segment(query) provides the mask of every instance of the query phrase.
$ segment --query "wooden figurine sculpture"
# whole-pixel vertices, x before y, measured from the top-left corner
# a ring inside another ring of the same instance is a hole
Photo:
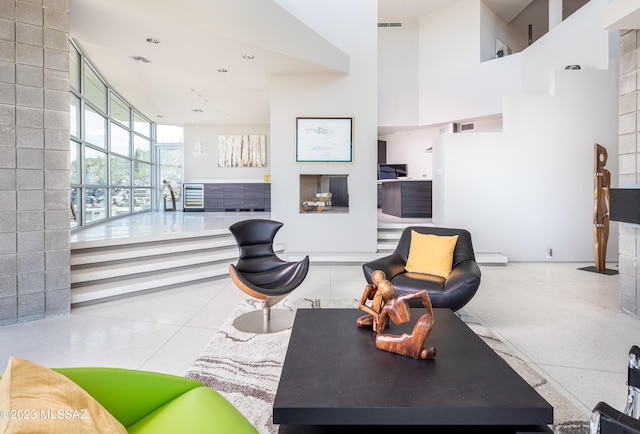
[[[366,285],[361,298],[358,307],[367,314],[357,319],[357,327],[372,327],[376,334],[376,348],[419,359],[434,359],[436,355],[436,347],[424,347],[434,323],[431,301],[426,290],[415,291],[396,296],[394,285],[387,280],[385,274],[381,270],[377,270],[372,273],[373,284]],[[410,334],[396,335],[383,333],[388,323],[389,319],[397,325],[410,321],[410,308],[408,302],[417,299],[421,300],[427,312],[419,318]],[[367,300],[372,300],[371,306],[366,304]]]
[[[595,144],[594,149],[594,214],[593,220],[594,228],[595,256],[595,268],[597,272],[601,272],[605,271],[606,265],[606,252],[609,233],[609,214],[610,184],[611,176],[609,171],[603,167],[606,165],[608,155],[606,149],[599,144]]]

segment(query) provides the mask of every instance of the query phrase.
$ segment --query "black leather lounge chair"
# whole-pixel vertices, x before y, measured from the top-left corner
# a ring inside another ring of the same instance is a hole
[[[590,425],[590,433],[595,434],[640,434],[640,420],[638,420],[638,398],[640,394],[640,347],[633,345],[629,351],[628,375],[627,382],[628,389],[627,402],[626,406],[623,412],[618,411],[606,403],[602,402],[597,403],[593,410]]]
[[[368,262],[363,265],[364,274],[368,283],[372,283],[371,276],[375,270],[382,270],[395,287],[397,294],[426,289],[429,295],[434,308],[449,308],[455,311],[459,309],[469,302],[478,290],[481,278],[480,268],[476,262],[470,233],[464,229],[412,226],[404,229],[396,249],[391,255]],[[422,234],[431,234],[441,236],[448,236],[459,235],[453,254],[452,270],[448,278],[406,271],[405,267],[409,254],[412,230]],[[418,300],[411,305],[414,307],[422,307]]]
[[[274,332],[286,329],[292,326],[295,313],[291,311],[280,309],[271,310],[271,307],[280,301],[301,284],[307,275],[309,264],[308,256],[298,262],[285,262],[274,253],[273,246],[273,241],[278,230],[282,227],[284,223],[263,219],[251,219],[238,222],[228,227],[236,239],[239,250],[239,259],[237,265],[230,264],[229,273],[232,280],[237,287],[249,295],[263,301],[262,311],[254,311],[246,313],[236,318],[233,324],[238,330],[253,333],[263,333]]]

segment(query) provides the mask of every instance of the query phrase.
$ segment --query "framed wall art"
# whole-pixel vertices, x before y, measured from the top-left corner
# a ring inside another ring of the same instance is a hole
[[[296,162],[353,162],[353,118],[349,117],[341,118],[301,117],[296,117]]]
[[[218,167],[266,167],[266,135],[220,135],[218,138]]]

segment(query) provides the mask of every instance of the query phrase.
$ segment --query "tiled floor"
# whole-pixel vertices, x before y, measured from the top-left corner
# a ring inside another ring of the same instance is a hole
[[[587,412],[601,399],[618,408],[624,407],[627,353],[632,344],[640,344],[640,322],[617,311],[618,277],[581,271],[577,268],[590,264],[564,263],[510,263],[504,266],[482,266],[482,283],[476,297],[464,308],[484,322],[551,381],[557,384]],[[8,326],[0,328],[0,360],[5,360],[11,355],[27,358],[48,366],[113,366],[151,370],[183,375],[208,342],[214,332],[244,296],[227,277],[210,282],[74,309],[70,315]],[[358,297],[365,282],[359,265],[312,265],[307,280],[289,297],[342,299]],[[199,227],[208,225],[206,216],[200,213],[186,213],[191,225]],[[74,234],[75,238],[99,236],[85,230],[84,235]],[[140,223],[139,228],[144,233],[156,230]],[[119,228],[118,233],[133,235],[130,229]],[[225,220],[215,224],[229,224]]]

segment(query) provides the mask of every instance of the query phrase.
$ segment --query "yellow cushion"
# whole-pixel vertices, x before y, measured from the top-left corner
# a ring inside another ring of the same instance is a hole
[[[7,367],[0,381],[0,432],[5,433],[46,434],[51,433],[80,434],[93,433],[126,434],[126,429],[92,397],[80,387],[63,375],[29,361],[14,357],[10,357]]]
[[[446,279],[451,272],[453,259],[453,253],[457,242],[458,236],[440,236],[429,234],[422,234],[412,230],[408,260],[405,266],[405,271],[433,275],[442,277]]]

